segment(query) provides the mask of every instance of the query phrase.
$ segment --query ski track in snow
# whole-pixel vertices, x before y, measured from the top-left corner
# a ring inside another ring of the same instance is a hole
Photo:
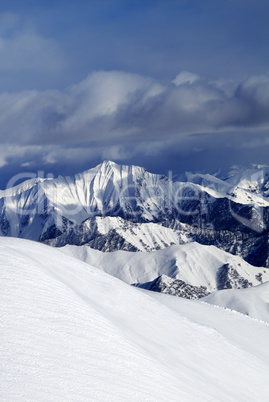
[[[1,297],[1,394],[3,402],[24,401],[202,401],[268,401],[269,354],[269,326],[262,322],[206,304],[147,292],[131,287],[99,270],[48,246],[20,239],[0,238]]]

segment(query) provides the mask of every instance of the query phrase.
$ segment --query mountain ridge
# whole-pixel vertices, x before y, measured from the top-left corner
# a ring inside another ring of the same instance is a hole
[[[244,261],[241,257],[232,255],[214,246],[207,246],[192,242],[186,244],[167,247],[157,251],[147,252],[130,252],[122,250],[106,253],[93,249],[87,246],[75,246],[67,245],[60,249],[65,253],[80,260],[98,268],[103,271],[129,284],[148,289],[182,296],[181,291],[172,290],[181,282],[181,285],[195,287],[195,289],[189,289],[189,298],[199,298],[218,290],[227,289],[245,288],[259,285],[264,282],[269,281],[269,270],[262,267],[256,267],[251,265]],[[158,278],[159,280],[158,284],[155,283]],[[203,287],[203,291],[199,288]]]

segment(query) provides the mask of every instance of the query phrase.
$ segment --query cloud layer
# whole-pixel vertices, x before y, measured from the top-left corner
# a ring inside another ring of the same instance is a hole
[[[0,94],[0,142],[14,142],[25,145],[56,144],[77,144],[94,141],[135,138],[152,139],[162,139],[172,136],[178,137],[198,132],[207,132],[242,129],[269,128],[269,74],[253,76],[240,83],[222,82],[212,82],[187,72],[180,73],[172,83],[165,83],[137,75],[118,71],[106,72],[102,71],[90,74],[85,80],[62,91],[51,90],[43,91],[26,91],[12,94],[4,93]]]
[[[230,138],[238,133],[244,149],[255,147],[254,138],[245,133],[252,132],[269,133],[269,74],[252,76],[242,82],[224,81],[211,81],[189,72],[182,72],[171,82],[158,81],[151,78],[119,71],[100,71],[92,73],[84,80],[63,90],[31,91],[0,94],[0,167],[12,163],[19,162],[24,167],[42,163],[43,165],[68,164],[98,159],[130,160],[136,155],[152,156],[160,155],[164,148],[171,148],[185,142],[195,134],[196,152],[207,146],[208,140],[201,141],[207,135],[214,136],[215,140],[225,132],[226,138]],[[266,143],[263,137],[256,140],[256,147]]]

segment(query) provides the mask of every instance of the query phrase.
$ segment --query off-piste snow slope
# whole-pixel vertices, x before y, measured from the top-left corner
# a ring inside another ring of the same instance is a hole
[[[7,402],[22,401],[125,401],[267,401],[269,392],[269,326],[265,323],[231,311],[218,308],[208,304],[145,291],[130,286],[99,270],[48,246],[21,239],[0,238],[1,300],[1,373],[0,388],[1,400]]]

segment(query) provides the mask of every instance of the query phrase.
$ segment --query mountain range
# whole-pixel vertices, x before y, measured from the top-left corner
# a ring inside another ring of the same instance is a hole
[[[249,263],[256,266],[269,267],[269,224],[269,168],[259,166],[223,180],[211,175],[192,174],[187,173],[185,182],[159,175],[149,173],[143,168],[135,166],[118,165],[108,160],[94,168],[73,177],[37,178],[29,180],[9,189],[0,191],[0,235],[16,237],[34,240],[55,246],[76,245],[86,245],[102,251],[126,250],[131,251],[153,251],[173,245],[183,244],[195,241],[204,245],[213,245],[232,254],[240,256]]]

